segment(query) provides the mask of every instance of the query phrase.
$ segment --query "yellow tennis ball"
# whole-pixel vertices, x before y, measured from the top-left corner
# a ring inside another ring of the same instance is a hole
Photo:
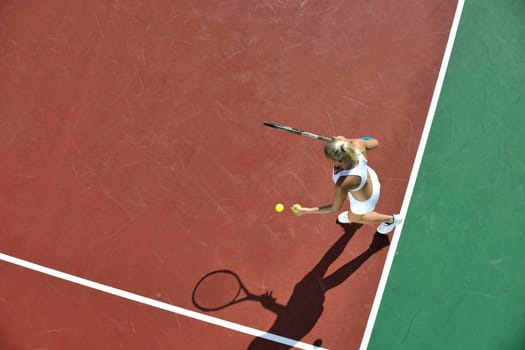
[[[276,212],[280,213],[281,212],[284,210],[284,205],[280,203],[279,203],[275,205],[275,208]]]
[[[294,204],[292,207],[292,211],[295,213],[299,212],[300,208],[301,210],[301,205],[299,204]]]

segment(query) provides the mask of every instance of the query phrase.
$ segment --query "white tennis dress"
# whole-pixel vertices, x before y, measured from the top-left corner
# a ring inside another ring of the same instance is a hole
[[[352,175],[361,177],[361,181],[358,187],[352,190],[348,194],[350,204],[350,208],[352,213],[360,215],[366,214],[374,210],[379,198],[380,192],[380,183],[376,172],[371,168],[367,166],[367,160],[362,153],[360,154],[358,160],[358,164],[353,168],[340,171],[335,174],[335,169],[332,170],[334,183],[337,183],[340,178]],[[371,196],[365,201],[360,201],[354,198],[351,192],[359,191],[365,186],[368,176],[370,176],[373,188]]]

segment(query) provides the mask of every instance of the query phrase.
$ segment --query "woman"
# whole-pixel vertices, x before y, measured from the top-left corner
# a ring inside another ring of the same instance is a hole
[[[376,148],[379,144],[378,140],[366,137],[359,139],[350,139],[340,136],[334,138],[325,145],[324,151],[327,158],[333,162],[333,180],[336,186],[335,194],[332,203],[326,206],[309,208],[295,206],[291,209],[299,216],[306,214],[324,214],[336,212],[340,210],[347,196],[350,202],[350,210],[342,213],[338,216],[339,223],[379,224],[376,232],[386,234],[390,232],[403,221],[399,214],[391,215],[382,214],[374,211],[380,194],[380,183],[374,170],[367,166],[367,157],[366,152]]]

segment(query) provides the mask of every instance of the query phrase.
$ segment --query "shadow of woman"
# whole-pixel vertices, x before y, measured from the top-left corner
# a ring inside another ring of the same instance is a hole
[[[263,306],[277,315],[276,320],[267,332],[299,341],[311,330],[319,319],[324,309],[325,293],[329,290],[341,284],[353,274],[367,259],[390,243],[387,236],[375,233],[372,242],[366,250],[331,274],[324,276],[332,263],[339,257],[354,234],[363,225],[357,224],[340,224],[344,229],[344,233],[329,249],[313,269],[304,276],[295,286],[292,294],[286,305],[278,304],[270,291],[259,297],[259,300]],[[277,343],[257,337],[249,345],[247,350],[277,350],[290,349],[291,346]],[[319,339],[313,344],[320,347],[323,340]]]

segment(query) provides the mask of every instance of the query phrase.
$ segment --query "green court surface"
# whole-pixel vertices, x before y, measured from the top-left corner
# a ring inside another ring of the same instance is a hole
[[[430,349],[525,350],[525,155],[525,0],[466,0],[463,12],[431,130],[401,236],[369,344],[368,349],[411,350]]]

